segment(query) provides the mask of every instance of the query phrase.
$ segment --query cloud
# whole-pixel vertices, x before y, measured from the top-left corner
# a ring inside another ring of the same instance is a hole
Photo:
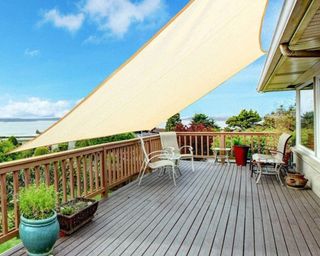
[[[63,100],[53,101],[45,99],[41,99],[36,97],[31,97],[24,101],[15,101],[11,100],[5,105],[0,108],[0,118],[28,118],[49,117],[61,117],[69,111],[74,104],[74,102]]]
[[[131,25],[137,23],[142,23],[149,17],[157,11],[159,11],[163,5],[161,0],[145,0],[137,3],[127,0],[87,0],[87,1],[84,7],[84,11],[95,24],[97,24],[99,30],[109,32],[114,35],[118,37],[122,37],[126,33],[127,33]]]
[[[27,48],[26,50],[25,48],[24,54],[25,56],[32,57],[36,57],[40,55],[40,50],[36,49],[31,49]]]
[[[151,27],[158,26],[164,21],[167,14],[164,8],[163,0],[143,0],[139,1],[131,0],[84,0],[79,2],[77,6],[78,8],[74,14],[61,14],[58,9],[54,8],[43,13],[42,21],[38,24],[51,23],[56,27],[66,29],[71,32],[74,32],[80,29],[83,25],[85,21],[94,25],[101,34],[102,31],[103,35],[90,35],[83,43],[89,43],[98,44],[106,40],[106,35],[121,38],[127,33],[132,25],[139,25],[147,29]]]
[[[52,23],[55,27],[59,28],[63,28],[71,32],[75,32],[80,29],[83,23],[85,18],[83,13],[71,14],[64,15],[60,13],[57,9],[52,9],[43,13],[43,20],[41,21],[42,25],[44,23]]]
[[[97,45],[103,42],[105,42],[103,41],[107,39],[103,36],[99,36],[91,35],[83,41],[83,43],[84,45],[89,44],[93,44]]]

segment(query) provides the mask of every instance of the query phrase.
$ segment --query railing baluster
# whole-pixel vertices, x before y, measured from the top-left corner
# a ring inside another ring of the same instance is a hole
[[[93,188],[94,184],[92,183],[94,183],[93,176],[93,161],[92,159],[93,155],[90,155],[88,156],[89,160],[89,176],[90,190],[89,188],[90,193],[92,193],[94,189]]]
[[[35,180],[36,186],[39,186],[40,182],[40,168],[38,165],[34,167],[35,176]]]
[[[117,179],[117,173],[116,158],[116,153],[115,149],[113,150],[112,151],[112,183],[116,183]]]
[[[24,170],[24,174],[25,186],[28,187],[30,183],[30,169],[29,168],[25,168]]]
[[[69,158],[69,174],[70,190],[70,199],[74,199],[74,163],[73,158]]]
[[[82,159],[83,163],[83,181],[84,179],[83,183],[84,181],[83,191],[83,195],[84,197],[87,193],[87,155],[84,155]]]
[[[195,136],[191,136],[194,138],[195,142],[195,155],[198,156],[199,155],[198,148],[198,137],[196,134]]]
[[[120,149],[121,153],[122,160],[121,162],[123,166],[122,168],[123,168],[122,172],[123,176],[122,174],[122,179],[127,177],[128,176],[127,173],[127,152],[126,148],[122,148],[124,149]]]
[[[18,201],[19,185],[19,174],[20,170],[13,172],[13,190],[14,188],[13,194],[14,210],[15,228],[18,229],[19,227],[20,216],[19,211]]]
[[[6,182],[6,173],[0,175],[0,179],[1,195],[1,205],[2,223],[2,231],[4,235],[8,233],[8,218],[7,203],[7,199]]]
[[[54,165],[54,186],[56,193],[59,193],[59,182],[58,167],[58,163],[59,162],[55,161],[53,167]],[[57,203],[59,203],[59,198],[57,195]]]
[[[77,196],[80,197],[81,195],[81,158],[79,155],[76,159],[77,169],[76,176],[77,174]]]
[[[98,161],[99,153],[95,153],[94,156],[94,161],[95,159],[94,163],[95,179],[95,190],[97,191],[99,188],[99,172]]]
[[[100,162],[101,180],[101,186],[104,190],[103,194],[101,195],[107,197],[108,195],[108,187],[110,183],[110,178],[108,181],[107,179],[109,171],[110,170],[108,166],[106,166],[106,160],[107,154],[105,149],[103,148],[102,147],[102,151],[100,155]]]
[[[45,182],[47,186],[50,186],[50,166],[49,164],[45,164],[44,166],[45,172]]]
[[[66,164],[65,160],[63,160],[61,161],[62,177],[62,182],[63,198],[63,202],[64,204],[67,200],[67,189],[66,172]]]

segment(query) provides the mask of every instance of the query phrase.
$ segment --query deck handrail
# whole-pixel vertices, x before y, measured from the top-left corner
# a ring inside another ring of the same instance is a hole
[[[34,184],[39,185],[42,181],[47,185],[53,185],[59,196],[57,203],[62,203],[77,196],[92,197],[99,195],[107,197],[109,189],[132,180],[139,172],[143,159],[139,139],[136,138],[127,140],[102,144],[29,158],[2,163],[0,163],[0,228],[0,243],[10,239],[18,234],[19,221],[19,216],[18,195],[21,188]],[[275,142],[280,134],[267,132],[177,132],[179,145],[191,145],[194,149],[194,156],[197,158],[210,158],[213,154],[210,146],[218,144],[221,147],[232,146],[232,138],[240,136],[244,141],[250,144],[252,150],[261,151],[264,145],[268,142]],[[159,135],[151,135],[143,138],[148,152],[161,149],[161,144]]]

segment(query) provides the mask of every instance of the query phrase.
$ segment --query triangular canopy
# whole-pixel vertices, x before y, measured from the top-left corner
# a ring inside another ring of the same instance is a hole
[[[141,49],[109,77],[78,105],[63,118],[35,139],[21,146],[17,151],[64,142],[101,137],[131,131],[147,130],[151,129],[174,114],[180,111],[212,90],[263,54],[260,45],[260,29],[267,0],[197,0],[192,1]],[[232,103],[226,102],[226,107]]]

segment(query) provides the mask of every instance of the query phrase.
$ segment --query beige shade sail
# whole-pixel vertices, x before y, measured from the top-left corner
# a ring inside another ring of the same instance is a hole
[[[131,131],[148,130],[153,128],[174,114],[180,111],[212,90],[262,55],[263,52],[260,47],[260,29],[267,1],[263,0],[196,0],[192,1],[162,29],[141,49],[109,77],[87,97],[64,117],[35,139],[21,146],[17,151],[64,142],[107,136]]]

